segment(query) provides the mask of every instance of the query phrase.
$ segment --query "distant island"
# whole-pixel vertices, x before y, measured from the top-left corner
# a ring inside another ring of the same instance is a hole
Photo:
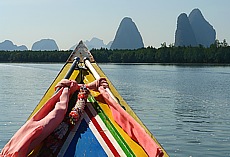
[[[193,47],[191,46],[180,46],[176,47],[172,45],[166,46],[166,43],[162,43],[160,48],[149,47],[145,48],[141,48],[132,50],[128,49],[122,50],[115,49],[115,50],[105,48],[97,49],[92,49],[91,52],[95,59],[99,63],[205,63],[226,64],[230,64],[230,47],[226,41],[227,40],[223,40],[223,42],[216,40],[214,44],[209,47],[205,47],[201,45]],[[50,62],[54,63],[61,62],[65,62],[69,56],[72,51],[71,50],[65,51],[34,51],[29,50],[25,51],[0,51],[0,62]]]
[[[60,50],[58,46],[58,45],[54,39],[41,39],[41,40],[34,42],[31,48],[32,49],[28,49],[25,45],[21,45],[19,46],[15,44],[11,41],[10,40],[6,40],[2,42],[0,42],[0,52],[1,50],[6,51],[23,51],[27,50],[38,51],[52,51],[56,50],[56,51]],[[93,49],[94,48],[100,49],[101,48],[110,48],[113,41],[111,41],[107,44],[104,44],[103,40],[102,40],[98,38],[94,37],[90,40],[87,40],[84,42],[87,46],[89,50]],[[69,50],[73,50],[78,45],[76,44],[69,48]]]
[[[31,50],[36,51],[46,51],[59,50],[58,46],[55,41],[56,40],[50,39],[42,39],[40,40],[35,42],[32,46]]]
[[[119,26],[114,39],[111,45],[110,49],[129,49],[131,50],[140,48],[144,47],[144,43],[143,42],[142,37],[136,25],[132,20],[130,17],[127,17],[123,18]]]
[[[166,43],[162,43],[160,48],[155,48],[151,46],[145,48],[141,34],[139,31],[137,26],[130,17],[124,17],[121,21],[115,35],[114,39],[107,44],[104,43],[103,40],[94,37],[90,40],[86,40],[84,43],[88,46],[97,62],[102,63],[217,63],[230,64],[230,48],[226,40],[220,41],[216,39],[216,31],[212,25],[206,20],[201,12],[197,7],[191,11],[189,15],[182,13],[177,17],[177,25],[175,33],[175,42],[167,46]],[[24,45],[15,45],[11,40],[6,40],[0,43],[0,62],[65,62],[73,49],[77,46],[73,45],[69,50],[61,51],[54,39],[42,39],[35,42],[30,50]]]
[[[216,38],[216,31],[212,25],[207,21],[199,9],[195,7],[190,13],[187,17],[187,13],[182,13],[178,16],[175,34],[175,42],[171,44],[177,47],[178,46],[197,46],[201,45],[205,47],[208,47],[215,42]],[[107,44],[104,43],[101,39],[94,37],[90,40],[83,41],[90,50],[94,48],[98,49],[102,48],[113,49],[113,50],[118,49],[129,49],[131,50],[145,47],[141,34],[138,29],[137,25],[134,22],[130,17],[124,17],[121,21],[115,35],[114,39]],[[54,39],[42,39],[33,43],[31,50],[24,45],[15,45],[11,40],[6,40],[0,43],[0,50],[15,51],[33,50],[34,51],[46,51],[59,50],[58,45]],[[69,50],[73,50],[76,46],[76,44],[69,48]]]
[[[6,40],[0,43],[0,50],[9,51],[24,51],[29,49],[24,45],[19,45],[21,46],[15,45],[12,41],[8,40]]]
[[[193,9],[189,15],[188,17],[186,13],[182,13],[178,16],[177,23],[177,28],[175,34],[175,46],[195,46],[202,45],[206,47],[208,47],[215,42],[216,38],[216,32],[212,25],[205,19],[201,12],[198,8],[194,9]]]

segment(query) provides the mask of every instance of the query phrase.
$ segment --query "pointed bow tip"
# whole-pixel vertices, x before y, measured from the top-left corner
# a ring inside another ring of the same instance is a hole
[[[84,41],[80,40],[79,44],[83,44],[83,42]]]
[[[75,49],[72,53],[69,59],[68,58],[68,62],[72,62],[75,57],[79,57],[80,58],[80,62],[82,62],[83,64],[85,56],[87,58],[89,58],[90,62],[95,62],[94,58],[93,57],[89,51],[87,47],[82,40],[81,40],[78,45],[77,45]]]

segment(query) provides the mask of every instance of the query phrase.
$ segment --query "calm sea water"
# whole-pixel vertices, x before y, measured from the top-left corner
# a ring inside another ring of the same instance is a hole
[[[116,64],[100,64],[100,66],[113,83],[120,93],[162,145],[166,150],[170,156],[175,156],[186,157],[190,156],[197,157],[204,156],[223,157],[230,156],[230,66],[187,66],[165,65],[148,65],[138,64],[134,65]],[[24,122],[37,104],[62,67],[62,64],[5,64],[0,64],[0,151],[9,139]]]

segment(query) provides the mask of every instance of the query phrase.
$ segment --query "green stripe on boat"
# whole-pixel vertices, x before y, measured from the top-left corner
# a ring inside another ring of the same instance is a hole
[[[135,157],[135,155],[123,138],[114,126],[108,117],[101,108],[93,96],[92,95],[88,97],[88,100],[92,103],[94,108],[106,126],[109,130],[120,146],[124,152],[127,156],[128,157]]]

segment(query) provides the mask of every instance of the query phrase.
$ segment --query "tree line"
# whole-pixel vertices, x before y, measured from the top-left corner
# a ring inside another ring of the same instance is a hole
[[[222,42],[217,41],[209,47],[204,47],[201,45],[194,47],[189,46],[187,47],[176,47],[172,45],[166,46],[166,43],[162,43],[160,48],[146,47],[148,48],[142,48],[135,50],[112,50],[101,48],[103,49],[93,49],[91,52],[97,62],[106,63],[110,62],[113,63],[230,63],[230,47],[225,40]]]
[[[65,62],[68,58],[71,53],[71,51],[33,51],[27,50],[29,51],[0,51],[0,62]]]
[[[189,46],[187,47],[176,47],[172,45],[166,46],[166,43],[162,43],[160,48],[149,47],[132,50],[112,50],[104,48],[98,49],[92,49],[91,52],[95,59],[99,63],[230,63],[230,46],[225,42],[221,42],[217,41],[209,47],[204,47],[201,45],[194,47]],[[0,51],[0,62],[65,62],[68,58],[72,51]]]

